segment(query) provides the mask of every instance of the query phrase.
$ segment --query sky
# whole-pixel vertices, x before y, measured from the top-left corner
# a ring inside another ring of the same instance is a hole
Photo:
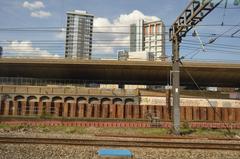
[[[129,25],[136,22],[138,19],[157,20],[161,19],[166,24],[166,54],[171,57],[171,43],[168,39],[168,29],[180,14],[186,7],[190,0],[103,0],[14,0],[0,0],[0,14],[1,18],[0,27],[0,44],[3,48],[3,57],[25,57],[60,58],[64,58],[64,47],[66,20],[66,12],[74,10],[85,10],[89,13],[94,15],[94,32],[104,32],[106,33],[94,33],[93,38],[93,58],[117,58],[117,50],[122,49],[128,49],[129,45]],[[199,35],[199,38],[192,36],[193,29],[183,39],[180,49],[180,54],[187,60],[217,60],[235,62],[240,62],[240,31],[236,32],[240,29],[240,6],[233,6],[233,0],[228,0],[227,9],[224,9],[225,1],[205,18],[195,29]],[[201,43],[206,44],[212,39],[222,34],[213,44],[207,44],[203,49]],[[126,34],[115,34],[105,32],[124,32]],[[205,26],[211,24],[219,26]],[[232,38],[230,35],[237,32]],[[221,26],[222,22],[225,25]]]

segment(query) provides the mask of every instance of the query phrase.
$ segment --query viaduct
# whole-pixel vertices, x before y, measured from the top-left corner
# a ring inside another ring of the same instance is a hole
[[[146,61],[142,62],[132,61],[113,61],[75,60],[60,59],[56,60],[46,59],[0,59],[0,77],[18,77],[42,79],[61,79],[84,82],[123,84],[136,84],[159,85],[165,85],[169,84],[170,78],[171,62],[152,62]],[[184,67],[181,65],[181,85],[186,86],[192,86],[194,84],[185,71],[189,72],[200,86],[238,87],[240,87],[240,64],[215,63],[197,62],[184,62]]]

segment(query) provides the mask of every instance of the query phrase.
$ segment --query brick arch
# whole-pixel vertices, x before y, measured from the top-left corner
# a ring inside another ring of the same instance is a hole
[[[60,113],[62,113],[62,111],[59,111],[59,107],[61,107],[59,105],[61,104],[63,100],[62,97],[58,96],[54,96],[53,98],[52,96],[51,106],[50,104],[50,109],[47,110],[49,114],[57,116],[59,116]]]
[[[42,96],[38,99],[42,102],[50,102],[50,97],[46,96]]]
[[[133,105],[134,104],[134,100],[132,98],[128,98],[126,99],[125,100],[125,105]]]
[[[62,97],[58,96],[54,96],[56,97],[52,97],[52,102],[62,102]]]
[[[74,103],[75,101],[76,100],[72,97],[65,97],[64,100],[64,102],[69,103]]]
[[[20,95],[18,95],[14,97],[14,100],[17,101],[21,101],[25,100],[25,97]]]
[[[107,98],[102,98],[101,100],[101,104],[111,104],[111,99]]]
[[[38,102],[38,98],[35,96],[28,96],[27,99],[29,101]]]
[[[28,96],[27,99],[26,108],[25,113],[30,115],[34,115],[38,114],[39,109],[38,106],[38,102],[39,102],[37,97],[35,96]]]
[[[89,104],[99,104],[99,99],[94,97],[90,98],[89,99]]]
[[[110,109],[111,99],[107,98],[102,98],[101,100],[100,113],[100,117],[107,118],[111,117],[110,116]]]
[[[12,115],[13,113],[13,103],[12,98],[11,96],[7,94],[0,95],[2,96],[2,97],[0,101],[0,105],[2,105],[1,109],[0,110],[0,114],[8,115]]]
[[[77,99],[77,103],[82,104],[86,104],[87,103],[87,99],[84,97],[78,97]]]
[[[118,105],[123,104],[123,100],[119,98],[114,98],[113,100],[113,104],[120,104]]]
[[[38,113],[39,115],[43,115],[43,116],[50,112],[50,108],[51,102],[52,102],[50,97],[48,96],[41,96],[39,99],[39,103],[40,101],[39,105],[39,109]]]
[[[25,112],[26,101],[25,97],[20,95],[14,97],[14,101],[16,101],[17,102],[14,107],[14,113],[12,114],[17,115],[25,115],[24,110]]]
[[[70,96],[66,97],[64,99],[64,107],[63,112],[64,110],[63,115],[65,117],[75,117],[76,115],[76,103],[75,98],[74,98]]]
[[[12,97],[8,94],[3,94],[2,97],[2,103],[3,101],[12,100]]]
[[[83,97],[78,97],[77,99],[76,110],[77,114],[75,114],[79,117],[86,117],[87,111],[87,106],[88,102],[87,98]]]

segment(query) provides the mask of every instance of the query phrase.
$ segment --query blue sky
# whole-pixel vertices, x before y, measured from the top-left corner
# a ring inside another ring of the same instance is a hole
[[[113,27],[120,25],[128,26],[134,19],[134,17],[157,18],[157,17],[163,20],[167,27],[165,31],[168,31],[168,26],[171,25],[176,18],[188,4],[190,0],[105,0],[28,0],[0,0],[0,11],[1,19],[0,28],[40,28],[57,27],[56,29],[44,31],[11,31],[1,30],[0,33],[1,41],[0,45],[7,47],[8,52],[3,52],[9,55],[13,55],[14,54],[9,52],[17,52],[22,54],[20,50],[16,51],[12,47],[24,49],[23,52],[29,54],[31,51],[46,56],[50,55],[58,57],[62,57],[64,53],[64,32],[60,31],[66,26],[66,11],[77,10],[85,10],[94,15],[96,19],[96,23],[100,26],[109,25]],[[214,45],[210,45],[206,47],[206,52],[199,50],[199,53],[194,56],[194,53],[198,52],[198,48],[200,47],[200,43],[197,37],[192,37],[190,32],[181,45],[181,55],[190,54],[187,58],[210,60],[210,59],[225,60],[233,60],[240,61],[240,32],[235,35],[235,38],[220,37],[215,41]],[[93,39],[97,40],[107,38],[122,39],[126,40],[124,44],[118,44],[122,47],[110,48],[98,47],[94,48],[93,57],[116,58],[116,50],[122,48],[127,47],[127,35],[113,35],[94,35]],[[213,27],[199,26],[195,28],[199,34],[202,41],[206,44],[211,38],[210,34],[220,34],[227,30],[232,28],[232,26],[227,27],[223,26]],[[229,0],[228,7],[225,11],[224,24],[229,24],[234,25],[240,23],[240,6],[233,6],[231,0]],[[221,4],[221,8],[217,8],[204,19],[200,25],[209,24],[221,24],[223,19],[224,9],[222,8],[225,4]],[[166,39],[166,51],[169,56],[171,53],[171,43]],[[49,41],[60,42],[57,44],[41,44],[37,41]],[[235,27],[224,35],[230,35],[235,31],[240,30],[240,26]],[[127,26],[124,31],[128,31]]]

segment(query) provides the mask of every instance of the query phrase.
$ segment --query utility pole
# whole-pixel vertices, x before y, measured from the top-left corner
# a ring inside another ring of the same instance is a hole
[[[174,115],[172,116],[173,122],[173,126],[174,134],[179,135],[180,129],[180,75],[179,52],[179,47],[180,41],[179,43],[179,38],[178,34],[174,34],[173,36],[172,43],[172,55],[173,53],[172,62],[172,85],[173,103],[173,112],[170,114]],[[174,25],[175,30],[176,29],[176,25]]]
[[[173,111],[172,115],[173,123],[173,128],[174,134],[179,135],[180,133],[180,65],[180,56],[179,49],[182,38],[183,37],[185,37],[188,32],[201,21],[224,0],[192,0],[187,7],[177,19],[170,28],[169,31],[169,36],[170,41],[172,41],[172,75],[172,84],[173,106]]]

